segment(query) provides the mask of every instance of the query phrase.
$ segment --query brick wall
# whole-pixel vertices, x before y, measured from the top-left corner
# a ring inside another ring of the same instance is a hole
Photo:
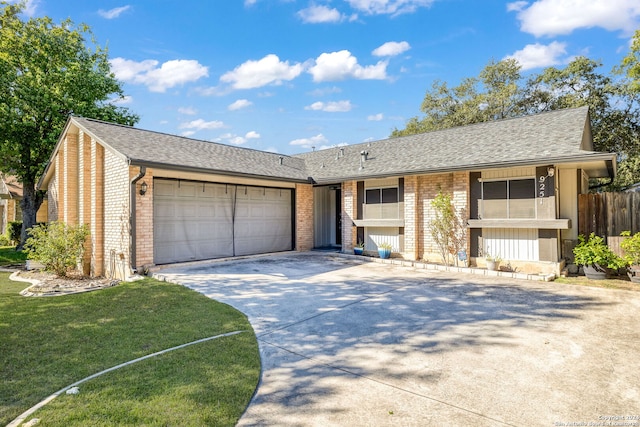
[[[295,222],[296,226],[296,250],[301,251],[307,251],[312,249],[314,245],[314,219],[313,208],[314,204],[313,199],[313,186],[309,184],[296,184],[296,206],[295,210],[296,214]]]
[[[404,232],[404,248],[403,257],[412,260],[416,260],[420,258],[422,249],[420,220],[422,216],[419,206],[418,176],[408,176],[404,178],[404,219],[405,223]]]
[[[104,192],[104,148],[96,141],[91,139],[91,174],[90,195],[91,199],[90,204],[91,211],[90,220],[91,244],[91,267],[90,271],[92,276],[102,276],[105,270],[104,261]]]
[[[122,279],[130,275],[130,258],[129,195],[129,166],[124,159],[108,150],[104,150],[104,250],[105,276]]]
[[[357,211],[357,181],[347,181],[342,183],[342,252],[352,252],[356,244],[357,234],[356,228],[353,224],[353,220],[356,219]]]
[[[466,225],[466,221],[469,217],[470,201],[470,172],[454,172],[452,179],[452,201],[457,213]],[[470,251],[470,237],[467,229],[465,226],[463,233],[466,239],[466,244],[464,248],[469,257]]]
[[[153,244],[154,240],[153,229],[153,170],[147,167],[145,176],[136,183],[135,195],[136,199],[136,265],[131,267],[140,269],[142,266],[154,264],[154,249]],[[129,182],[138,174],[140,167],[129,167]],[[144,181],[147,185],[147,191],[144,196],[140,195],[140,187]]]
[[[70,225],[76,225],[78,222],[78,135],[74,134],[67,134],[63,140],[64,164],[63,196],[65,209],[63,218],[64,222]]]
[[[47,199],[48,203],[47,208],[47,221],[58,221],[59,192],[58,175],[58,170],[54,167],[53,176],[49,182],[47,190]],[[53,161],[56,166],[57,162],[58,155],[56,155],[56,160]]]
[[[421,242],[422,248],[422,258],[429,261],[441,262],[442,260],[438,247],[433,239],[429,230],[429,224],[435,217],[435,210],[430,204],[437,195],[439,190],[452,195],[453,181],[453,174],[438,174],[436,175],[424,175],[418,177],[418,198],[419,208],[422,212],[422,216],[420,226],[423,230]]]

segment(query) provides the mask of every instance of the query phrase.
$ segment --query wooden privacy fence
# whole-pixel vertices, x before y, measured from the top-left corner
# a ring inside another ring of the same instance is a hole
[[[583,194],[579,195],[579,206],[578,210],[579,214],[578,227],[579,234],[587,236],[593,231],[596,235],[605,237],[612,236],[619,236],[622,231],[630,231],[634,234],[640,231],[640,193],[629,193],[603,193]]]

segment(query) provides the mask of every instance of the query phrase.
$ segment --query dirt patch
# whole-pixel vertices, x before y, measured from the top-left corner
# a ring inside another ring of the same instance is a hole
[[[25,296],[46,296],[65,295],[102,289],[114,286],[120,283],[118,280],[100,277],[96,278],[87,277],[77,273],[72,273],[67,277],[60,277],[52,273],[41,271],[20,271],[13,275],[11,279],[33,283],[29,287],[20,293]]]

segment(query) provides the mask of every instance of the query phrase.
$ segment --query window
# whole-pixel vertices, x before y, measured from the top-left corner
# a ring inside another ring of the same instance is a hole
[[[398,203],[398,190],[397,186],[392,188],[383,188],[367,189],[365,195],[365,204]]]
[[[532,178],[519,178],[502,181],[487,181],[482,183],[482,217],[486,219],[531,218],[536,218],[536,181]]]

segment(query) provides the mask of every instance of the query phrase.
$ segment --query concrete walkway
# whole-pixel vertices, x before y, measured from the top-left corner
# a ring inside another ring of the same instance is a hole
[[[414,269],[383,264],[368,263],[336,254],[288,253],[275,255],[168,268],[157,272],[155,276],[185,285],[219,301],[225,302],[246,313],[258,337],[263,368],[261,384],[239,425],[325,426],[330,425],[385,426],[555,426],[583,423],[587,425],[607,425],[607,417],[630,416],[625,422],[640,426],[640,396],[640,293]]]

